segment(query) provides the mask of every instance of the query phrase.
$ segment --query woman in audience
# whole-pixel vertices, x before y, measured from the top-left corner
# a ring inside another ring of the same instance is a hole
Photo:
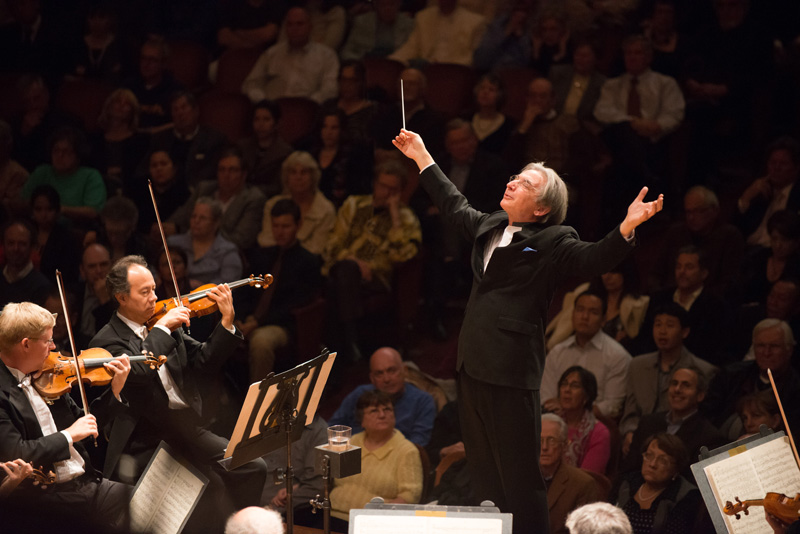
[[[473,130],[479,141],[479,149],[500,155],[505,150],[508,140],[512,133],[515,125],[513,119],[506,116],[501,112],[505,102],[505,91],[501,81],[495,74],[486,74],[480,78],[473,91],[476,110],[471,119]]]
[[[219,284],[234,281],[240,278],[242,273],[242,265],[238,247],[218,233],[222,214],[222,206],[218,201],[210,197],[200,197],[195,203],[190,222],[190,228],[187,233],[170,236],[168,240],[171,249],[176,248],[181,248],[187,256],[186,275],[204,284],[211,283]]]
[[[128,89],[121,88],[112,92],[105,101],[98,122],[101,131],[92,138],[92,156],[93,166],[97,168],[105,178],[109,191],[123,190],[127,194],[134,185],[137,168],[145,156],[149,142],[148,136],[137,131],[140,107],[136,96]],[[146,184],[141,183],[140,187],[146,188]]]
[[[626,261],[607,273],[592,281],[580,285],[565,295],[561,310],[548,325],[546,330],[547,346],[548,350],[573,334],[572,316],[575,297],[587,290],[594,289],[605,293],[607,297],[607,311],[603,331],[624,345],[637,337],[648,307],[650,298],[645,295],[640,295],[638,289],[638,277],[632,261]]]
[[[69,228],[66,220],[59,217],[60,207],[60,199],[58,193],[52,186],[42,185],[33,190],[30,203],[32,220],[36,228],[36,240],[34,244],[32,258],[34,265],[49,279],[55,283],[55,269],[60,269],[66,280],[71,283],[78,279],[78,265],[81,260],[79,243],[73,233]]]
[[[255,105],[253,115],[252,124],[253,136],[246,138],[239,142],[239,147],[242,153],[246,168],[250,169],[247,182],[260,188],[267,198],[271,197],[281,192],[280,168],[283,162],[292,152],[291,146],[279,136],[277,126],[281,118],[280,107],[273,101],[263,100]]]
[[[746,395],[740,398],[737,403],[736,410],[740,418],[743,429],[743,434],[739,439],[759,432],[760,425],[765,425],[774,431],[783,430],[783,425],[777,402],[774,395],[771,390],[766,390],[759,392]]]
[[[341,62],[339,71],[338,84],[338,97],[330,100],[323,104],[323,109],[340,109],[345,115],[346,119],[343,134],[351,143],[364,144],[371,141],[370,132],[370,125],[376,113],[376,105],[367,98],[367,92],[366,69],[361,61],[350,60]]]
[[[770,247],[758,250],[752,257],[748,271],[750,275],[746,290],[745,302],[761,302],[768,293],[771,286],[786,274],[792,277],[797,277],[800,272],[800,254],[798,250],[800,246],[800,216],[795,212],[789,209],[778,211],[771,215],[767,222],[767,230],[769,237]]]
[[[303,247],[315,254],[321,254],[335,222],[336,212],[333,204],[319,191],[320,170],[314,158],[308,152],[296,151],[286,158],[282,166],[282,178],[284,193],[268,200],[264,207],[262,229],[258,237],[258,244],[263,247],[276,245],[272,231],[271,210],[280,199],[291,198],[301,209],[301,223],[297,236]]]
[[[703,531],[697,521],[701,497],[697,488],[679,474],[689,462],[688,454],[682,441],[676,436],[665,433],[660,433],[647,439],[643,449],[643,461],[641,472],[634,472],[624,476],[616,491],[612,500],[626,513],[632,525],[634,534],[669,533],[679,534]]]
[[[170,248],[170,256],[175,276],[181,295],[184,295],[203,284],[200,281],[191,279],[187,275],[186,267],[188,262],[187,256],[184,250],[178,247]],[[166,255],[166,251],[162,250],[158,260],[158,278],[159,282],[156,288],[155,292],[159,299],[171,298],[175,297],[175,288]]]
[[[178,167],[168,152],[163,150],[156,150],[150,153],[148,160],[149,179],[151,183],[161,219],[165,221],[185,203],[190,194],[188,187],[184,181],[178,178]],[[157,251],[162,247],[156,219],[155,211],[152,207],[152,201],[147,183],[143,181],[126,194],[140,207],[138,226],[138,232],[144,235],[150,235],[153,241],[157,243]]]
[[[580,366],[572,366],[565,371],[560,378],[558,399],[560,406],[559,414],[568,424],[568,440],[565,452],[565,459],[571,465],[602,474],[604,474],[610,457],[610,433],[607,427],[594,416],[593,406],[598,390],[597,382],[594,374]]]
[[[86,20],[86,32],[75,50],[74,66],[73,75],[83,78],[97,78],[112,82],[118,81],[121,73],[122,50],[115,33],[115,17],[113,11],[107,6],[97,5],[89,9]]]
[[[388,503],[417,503],[422,495],[423,475],[420,455],[415,445],[404,437],[401,432],[395,429],[395,419],[393,402],[387,394],[376,390],[365,392],[358,400],[356,406],[357,416],[364,430],[351,438],[351,445],[361,447],[361,474],[335,480],[335,486],[330,495],[332,519],[347,521],[350,509],[361,508],[375,496],[380,496]],[[333,529],[344,532],[347,528],[346,523],[340,523],[338,528],[332,524]]]
[[[102,178],[96,169],[80,166],[88,148],[83,134],[77,129],[70,127],[64,127],[51,136],[49,145],[52,163],[38,166],[33,172],[23,187],[22,196],[29,201],[32,193],[37,186],[47,184],[52,186],[58,191],[61,202],[61,214],[76,222],[86,223],[96,218],[106,201],[106,189]]]

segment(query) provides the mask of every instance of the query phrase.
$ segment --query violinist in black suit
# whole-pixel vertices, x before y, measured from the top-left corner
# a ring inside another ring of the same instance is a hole
[[[222,318],[206,342],[200,343],[183,333],[181,327],[190,323],[189,308],[177,307],[169,310],[149,332],[145,324],[153,314],[157,300],[153,276],[141,256],[126,256],[116,262],[105,279],[109,292],[120,306],[107,325],[90,342],[91,347],[101,347],[114,354],[139,354],[142,349],[169,358],[157,371],[139,362],[132,364],[131,376],[123,390],[131,408],[115,419],[111,428],[104,472],[110,476],[135,480],[143,470],[161,440],[165,441],[197,467],[211,480],[187,526],[188,531],[208,529],[221,531],[226,517],[236,510],[259,503],[266,476],[266,465],[259,459],[229,472],[217,464],[229,442],[202,427],[203,405],[208,400],[202,393],[219,372],[228,355],[242,342],[242,336],[233,325],[234,307],[230,289],[225,283],[209,290],[209,298],[218,305]]]
[[[548,509],[545,484],[539,470],[540,420],[539,390],[545,355],[544,327],[550,302],[559,284],[571,276],[589,278],[607,271],[619,263],[632,247],[634,229],[661,210],[663,197],[653,202],[642,202],[647,191],[644,187],[630,207],[623,223],[597,243],[581,242],[574,229],[560,225],[566,216],[567,198],[566,186],[556,173],[540,164],[530,164],[509,181],[500,204],[502,211],[483,213],[474,209],[440,170],[417,134],[403,129],[393,142],[404,154],[415,161],[421,170],[420,182],[431,196],[443,217],[473,244],[471,262],[473,285],[460,335],[457,361],[459,410],[463,436],[472,480],[482,482],[474,488],[478,500],[490,499],[504,512],[513,513],[514,533],[546,533],[548,529]]]
[[[107,527],[125,526],[132,487],[105,479],[93,468],[82,440],[98,436],[98,422],[111,417],[115,411],[123,407],[120,396],[130,371],[130,362],[125,355],[105,365],[112,375],[111,386],[91,404],[91,415],[86,416],[67,393],[48,404],[30,382],[41,369],[51,350],[55,348],[53,341],[54,315],[36,304],[25,302],[5,305],[0,316],[0,462],[19,459],[56,476],[55,483],[44,490],[25,481],[12,493],[7,508],[3,510],[2,531],[16,532],[18,524],[24,524],[29,531],[36,531],[40,521],[56,518],[74,526],[74,519],[79,516],[81,524],[95,523]],[[17,464],[9,468],[16,470],[25,466]],[[31,507],[37,510],[31,517]]]

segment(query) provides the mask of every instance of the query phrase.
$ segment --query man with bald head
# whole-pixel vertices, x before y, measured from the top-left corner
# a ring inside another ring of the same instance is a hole
[[[267,509],[261,507],[251,506],[238,511],[230,516],[225,526],[225,534],[283,534],[284,530],[283,518],[278,513],[273,510]]]
[[[356,416],[356,404],[359,397],[365,392],[371,390],[378,390],[390,396],[394,403],[396,426],[408,440],[424,447],[429,441],[436,413],[436,407],[433,397],[410,383],[406,383],[406,368],[398,351],[390,347],[382,347],[375,351],[370,358],[370,379],[371,383],[359,386],[346,396],[337,410],[329,421],[329,425],[346,425],[352,427],[354,434],[363,430]]]
[[[115,309],[113,303],[106,287],[105,280],[111,266],[111,258],[109,250],[103,245],[95,243],[86,247],[83,253],[80,268],[80,272],[83,283],[75,287],[74,292],[79,299],[79,312],[80,321],[78,331],[89,341],[109,320]]]

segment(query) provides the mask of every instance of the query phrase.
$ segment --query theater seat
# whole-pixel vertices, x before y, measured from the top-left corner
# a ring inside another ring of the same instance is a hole
[[[286,97],[277,100],[281,113],[281,118],[278,125],[278,129],[281,136],[286,142],[293,145],[307,136],[311,133],[315,125],[320,107],[318,103],[310,99],[301,97]]]
[[[58,90],[55,100],[55,108],[65,113],[80,119],[87,133],[97,130],[97,120],[102,110],[105,101],[114,88],[111,84],[99,80],[85,79],[65,81]]]
[[[200,123],[213,128],[225,134],[231,142],[235,142],[247,136],[250,130],[252,111],[252,105],[249,99],[242,94],[223,93],[215,90],[202,95],[198,100],[200,111]]]
[[[263,51],[258,48],[244,48],[240,49],[230,49],[223,52],[219,59],[218,64],[217,76],[214,88],[222,92],[233,93],[241,93],[241,86],[244,81]]]
[[[210,57],[208,50],[204,46],[192,41],[180,40],[169,43],[170,53],[167,62],[167,67],[178,81],[187,89],[196,92],[208,85],[208,68]]]

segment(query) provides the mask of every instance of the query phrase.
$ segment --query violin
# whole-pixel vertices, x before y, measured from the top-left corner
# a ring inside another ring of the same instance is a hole
[[[778,518],[786,524],[791,524],[798,520],[800,509],[800,492],[793,498],[789,498],[783,494],[773,492],[769,492],[763,499],[742,501],[737,497],[735,497],[736,503],[726,502],[723,511],[726,515],[734,515],[737,520],[741,519],[740,511],[749,516],[749,506],[763,506],[768,513]]]
[[[217,284],[207,284],[199,287],[188,294],[181,295],[180,300],[182,305],[189,309],[190,313],[190,317],[199,317],[211,314],[218,310],[218,306],[212,299],[208,297],[209,290],[217,287]],[[229,283],[227,284],[231,290],[241,287],[250,286],[262,289],[265,289],[271,285],[273,281],[273,276],[269,274],[258,276],[252,275],[248,278]],[[169,298],[157,302],[154,313],[146,323],[148,330],[152,329],[155,325],[167,312],[176,307],[176,298]]]
[[[41,465],[39,469],[34,469],[28,477],[33,479],[33,485],[38,486],[43,490],[56,482],[56,478],[55,474],[51,471],[45,474]]]
[[[32,384],[42,397],[49,402],[59,398],[70,390],[77,377],[73,359],[58,352],[50,352],[42,367],[40,375],[32,380]],[[80,364],[80,376],[84,382],[92,386],[103,386],[111,383],[113,376],[103,365],[115,359],[107,350],[100,348],[90,348],[80,353],[78,357]],[[163,355],[156,357],[151,353],[143,353],[142,355],[129,357],[131,362],[143,362],[153,369],[157,369],[167,361],[167,357]]]

